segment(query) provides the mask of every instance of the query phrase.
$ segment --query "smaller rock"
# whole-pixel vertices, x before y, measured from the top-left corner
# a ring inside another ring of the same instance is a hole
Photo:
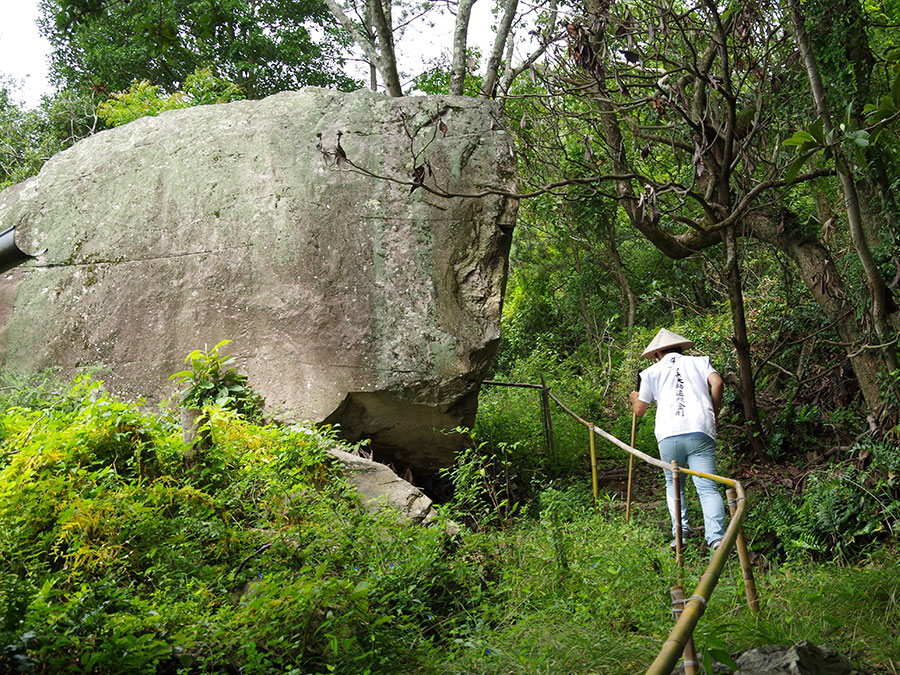
[[[793,646],[787,647],[767,646],[747,651],[739,655],[735,660],[740,667],[739,674],[747,675],[861,675],[846,658],[825,646],[820,647],[805,640]]]
[[[865,675],[855,668],[846,658],[826,646],[818,646],[806,640],[791,646],[775,646],[769,645],[749,650],[733,655],[734,660],[741,669],[734,671],[717,662],[714,666],[714,673],[732,673],[736,675]],[[672,673],[684,673],[683,666],[679,666]]]
[[[387,466],[337,449],[330,449],[329,452],[339,459],[343,467],[345,477],[357,488],[363,498],[363,502],[370,512],[375,513],[384,508],[391,508],[412,524],[428,524],[435,516],[432,500],[416,487],[398,476]]]

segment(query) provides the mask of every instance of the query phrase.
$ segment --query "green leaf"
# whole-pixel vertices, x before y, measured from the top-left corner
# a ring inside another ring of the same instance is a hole
[[[707,673],[714,673],[713,667],[712,658],[710,651],[706,651],[703,656],[704,670]]]
[[[824,121],[821,117],[809,126],[809,132],[820,145],[825,145],[824,125]]]
[[[823,615],[822,618],[825,622],[834,627],[840,628],[844,626],[845,622],[841,620],[835,618],[828,615]]]
[[[739,670],[739,666],[734,660],[728,652],[723,649],[710,649],[707,653],[711,655],[718,662],[734,670]],[[708,671],[712,673],[712,670]]]
[[[855,131],[848,135],[852,139],[854,143],[861,147],[866,147],[870,145],[870,138],[869,133],[865,130],[861,129]]]
[[[784,145],[789,146],[802,146],[808,143],[815,143],[816,139],[809,133],[803,130],[799,130],[783,142]]]
[[[792,184],[803,167],[809,159],[815,152],[815,150],[809,150],[798,155],[788,166],[785,172],[785,180],[788,185]]]

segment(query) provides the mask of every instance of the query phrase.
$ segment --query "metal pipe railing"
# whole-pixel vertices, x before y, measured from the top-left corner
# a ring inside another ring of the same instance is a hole
[[[15,229],[13,226],[0,234],[0,274],[4,273],[34,257],[20,249],[15,240]]]

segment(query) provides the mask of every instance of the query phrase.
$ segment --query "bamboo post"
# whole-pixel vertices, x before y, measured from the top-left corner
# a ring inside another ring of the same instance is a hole
[[[596,446],[595,437],[592,426],[588,427],[589,435],[590,458],[592,473],[592,481],[593,497],[595,506],[598,500],[598,479],[596,453]]]
[[[633,466],[634,462],[634,455],[629,453],[629,466],[627,486],[626,507],[626,522],[630,522],[630,510],[632,487]],[[634,447],[636,430],[636,419],[637,415],[633,412],[632,426],[631,431],[631,447]]]
[[[682,548],[683,544],[681,518],[680,474],[679,474],[677,461],[672,461],[672,473],[674,493],[674,518],[673,516],[676,548],[676,564],[678,568],[678,578],[680,584],[683,580],[683,563]]]
[[[755,616],[759,614],[759,605],[753,572],[749,557],[746,541],[746,539],[741,528],[736,536],[736,546],[742,571],[748,605]],[[733,518],[737,508],[737,492],[732,488],[726,488],[726,494],[730,513]]]
[[[696,675],[698,672],[699,664],[692,636],[689,636],[685,643],[683,651],[683,663],[685,675]],[[670,590],[674,619],[677,624],[684,609],[685,601],[683,586],[679,585],[674,585]]]

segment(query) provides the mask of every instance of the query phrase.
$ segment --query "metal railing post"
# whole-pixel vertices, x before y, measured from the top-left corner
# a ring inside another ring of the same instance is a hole
[[[589,436],[590,457],[592,472],[592,481],[593,499],[596,506],[599,497],[598,486],[597,464],[596,455],[596,447],[594,433],[592,428],[588,428]]]

